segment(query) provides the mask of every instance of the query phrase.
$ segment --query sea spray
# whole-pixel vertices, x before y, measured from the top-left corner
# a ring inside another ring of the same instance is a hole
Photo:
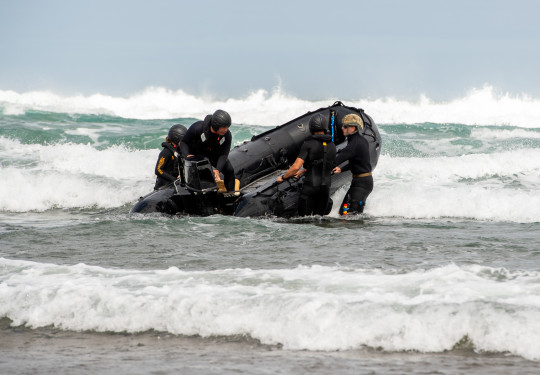
[[[342,100],[346,105],[364,108],[378,123],[391,124],[434,122],[432,123],[455,123],[473,125],[510,125],[522,127],[537,127],[540,122],[540,99],[522,95],[511,96],[507,93],[497,91],[494,87],[487,85],[481,88],[472,89],[463,97],[441,102],[432,100],[425,96],[410,100],[391,98],[328,98],[316,101],[303,100],[286,93],[279,87],[269,92],[263,89],[256,90],[244,97],[219,100],[209,97],[192,95],[182,90],[172,90],[162,87],[151,87],[127,97],[115,97],[103,94],[67,96],[62,96],[49,91],[36,91],[20,93],[9,90],[0,90],[0,107],[4,115],[21,115],[30,110],[78,114],[95,114],[137,119],[201,118],[219,108],[227,110],[236,124],[279,125],[316,108],[330,106],[335,100]]]

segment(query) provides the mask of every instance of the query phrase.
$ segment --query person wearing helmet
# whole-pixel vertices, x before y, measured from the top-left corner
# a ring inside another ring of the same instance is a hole
[[[229,153],[232,141],[232,136],[229,128],[231,125],[231,117],[225,110],[217,110],[212,114],[206,116],[204,120],[193,123],[187,131],[180,145],[180,149],[183,157],[188,158],[195,156],[203,156],[208,158],[213,167],[216,182],[221,181],[220,172],[224,177],[224,182],[225,188],[229,191],[235,191],[235,180],[234,169],[228,158]]]
[[[297,177],[305,172],[305,178],[298,202],[298,212],[299,216],[313,215],[324,215],[330,213],[332,202],[330,198],[331,172],[335,165],[336,151],[335,145],[330,134],[325,134],[328,130],[328,117],[320,114],[316,114],[310,118],[309,125],[311,136],[306,139],[302,145],[298,156],[293,165],[289,168],[285,174],[277,178],[277,182],[281,183],[285,180],[294,176]],[[301,171],[302,165],[305,169]]]
[[[188,128],[180,124],[176,124],[171,127],[165,140],[167,141],[162,143],[163,150],[159,154],[155,169],[156,179],[154,190],[157,190],[162,187],[165,186],[179,178],[183,178],[181,171],[181,157],[178,152],[178,147]]]
[[[372,168],[370,160],[369,145],[368,141],[360,134],[363,129],[364,125],[362,118],[356,114],[347,114],[342,121],[343,132],[347,139],[347,145],[339,154],[336,159],[336,166],[333,173],[338,173],[350,169],[352,173],[352,181],[340,208],[340,214],[362,213],[366,204],[366,200],[373,189],[373,185]],[[347,168],[342,169],[338,166],[348,160]]]

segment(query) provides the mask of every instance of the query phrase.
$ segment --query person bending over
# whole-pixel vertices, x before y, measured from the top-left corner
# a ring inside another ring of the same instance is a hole
[[[229,128],[231,125],[231,116],[225,111],[221,110],[217,110],[211,115],[207,115],[204,120],[193,123],[187,131],[180,145],[180,149],[183,157],[188,158],[195,156],[202,156],[207,157],[212,165],[216,182],[221,181],[220,172],[224,177],[224,182],[225,188],[229,191],[234,191],[235,185],[235,180],[234,169],[228,158],[229,153],[232,141],[232,136]]]

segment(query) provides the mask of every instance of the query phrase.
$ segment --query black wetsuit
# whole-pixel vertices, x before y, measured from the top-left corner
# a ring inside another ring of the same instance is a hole
[[[179,165],[181,157],[177,152],[177,148],[169,142],[163,142],[162,145],[163,149],[159,154],[155,169],[155,173],[157,177],[155,185],[153,190],[156,190],[163,186],[167,185],[171,182],[175,181],[179,173]]]
[[[331,172],[335,165],[336,151],[335,145],[332,141],[331,135],[317,134],[309,138],[302,144],[298,158],[304,160],[305,176],[303,187],[299,198],[298,207],[298,213],[300,216],[311,215],[323,215],[328,214],[331,209],[331,202],[329,193],[331,182]]]
[[[232,136],[229,130],[225,135],[221,136],[210,131],[210,121],[213,115],[207,115],[204,121],[199,121],[192,124],[186,133],[180,145],[180,149],[183,157],[185,158],[189,155],[201,155],[207,157],[214,168],[223,173],[225,186],[228,191],[233,191],[235,183],[234,169],[228,158],[229,153],[232,141]]]
[[[336,166],[348,160],[349,162],[348,166],[341,171],[350,169],[353,175],[350,187],[341,205],[340,212],[342,215],[344,203],[348,205],[348,213],[359,213],[363,212],[367,198],[373,189],[373,178],[371,174],[372,170],[370,159],[369,144],[367,140],[357,132],[347,137],[348,145],[336,156]]]

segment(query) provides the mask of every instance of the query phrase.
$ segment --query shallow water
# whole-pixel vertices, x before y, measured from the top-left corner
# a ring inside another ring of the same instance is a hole
[[[133,120],[91,112],[84,114],[43,112],[5,105],[0,124],[0,372],[32,374],[155,373],[231,374],[236,373],[331,374],[412,373],[533,374],[540,358],[540,199],[539,130],[532,120],[523,124],[489,125],[445,123],[390,123],[380,125],[384,149],[374,174],[375,184],[364,215],[340,218],[333,212],[330,216],[287,220],[274,218],[191,217],[127,214],[138,197],[152,190],[154,165],[164,133],[173,123],[194,121],[189,115],[171,120]],[[262,126],[233,124],[234,141],[236,145],[268,128]],[[344,191],[338,189],[334,201],[339,202]],[[274,123],[269,115],[262,123]]]
[[[0,321],[2,334],[0,364],[1,372],[13,374],[115,374],[119,373],[146,374],[180,373],[199,374],[343,374],[448,374],[537,374],[537,362],[527,361],[515,356],[496,354],[479,354],[466,347],[443,353],[425,353],[411,352],[389,353],[367,348],[337,352],[309,351],[290,351],[274,346],[262,345],[256,341],[241,336],[205,338],[176,336],[165,333],[151,332],[137,334],[74,332],[48,328],[33,330],[22,328],[8,328],[6,319]]]

